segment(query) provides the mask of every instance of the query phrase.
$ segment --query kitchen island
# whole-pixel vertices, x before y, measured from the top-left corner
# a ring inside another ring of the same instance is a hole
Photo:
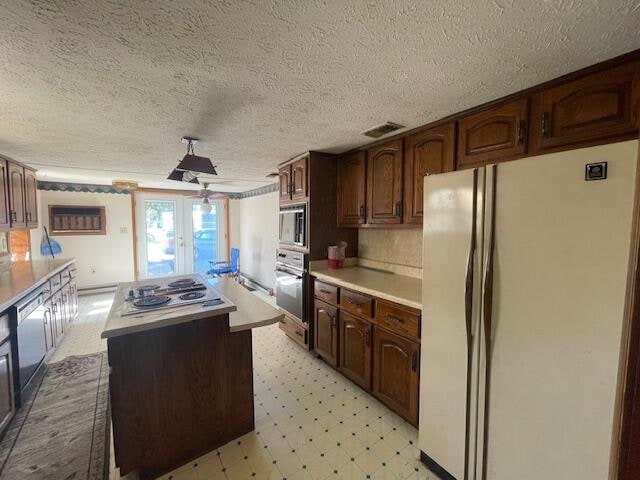
[[[110,373],[110,392],[116,465],[123,476],[135,470],[141,479],[155,478],[254,429],[254,410],[252,356],[252,328],[278,322],[284,315],[230,279],[226,278],[208,281],[197,274],[150,281],[126,283],[119,285],[102,337],[107,338]],[[207,294],[214,292],[219,304],[209,306],[205,303],[177,304],[126,315],[129,294],[148,284],[193,279],[207,286]]]

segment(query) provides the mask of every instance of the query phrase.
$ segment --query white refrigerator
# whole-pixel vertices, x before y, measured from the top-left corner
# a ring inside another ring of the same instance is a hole
[[[422,346],[421,350],[419,444],[423,461],[443,479],[472,480],[607,480],[613,429],[614,407],[629,254],[638,141],[626,142],[551,154],[469,170],[424,177]]]

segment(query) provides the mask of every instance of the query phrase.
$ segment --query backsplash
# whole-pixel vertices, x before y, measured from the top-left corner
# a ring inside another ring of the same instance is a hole
[[[422,228],[412,228],[410,229],[359,229],[358,256],[360,265],[384,269],[411,276],[421,276],[422,260]]]

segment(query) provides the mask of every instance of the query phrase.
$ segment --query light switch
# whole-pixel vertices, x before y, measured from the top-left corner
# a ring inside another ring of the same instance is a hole
[[[120,228],[120,233],[124,234],[128,233],[128,228],[125,226],[121,227]]]

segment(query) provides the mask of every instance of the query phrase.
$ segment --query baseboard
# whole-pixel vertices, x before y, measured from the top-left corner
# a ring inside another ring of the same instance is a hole
[[[424,452],[420,450],[420,459],[423,464],[433,473],[441,480],[458,480],[448,472],[434,460],[430,457]]]

